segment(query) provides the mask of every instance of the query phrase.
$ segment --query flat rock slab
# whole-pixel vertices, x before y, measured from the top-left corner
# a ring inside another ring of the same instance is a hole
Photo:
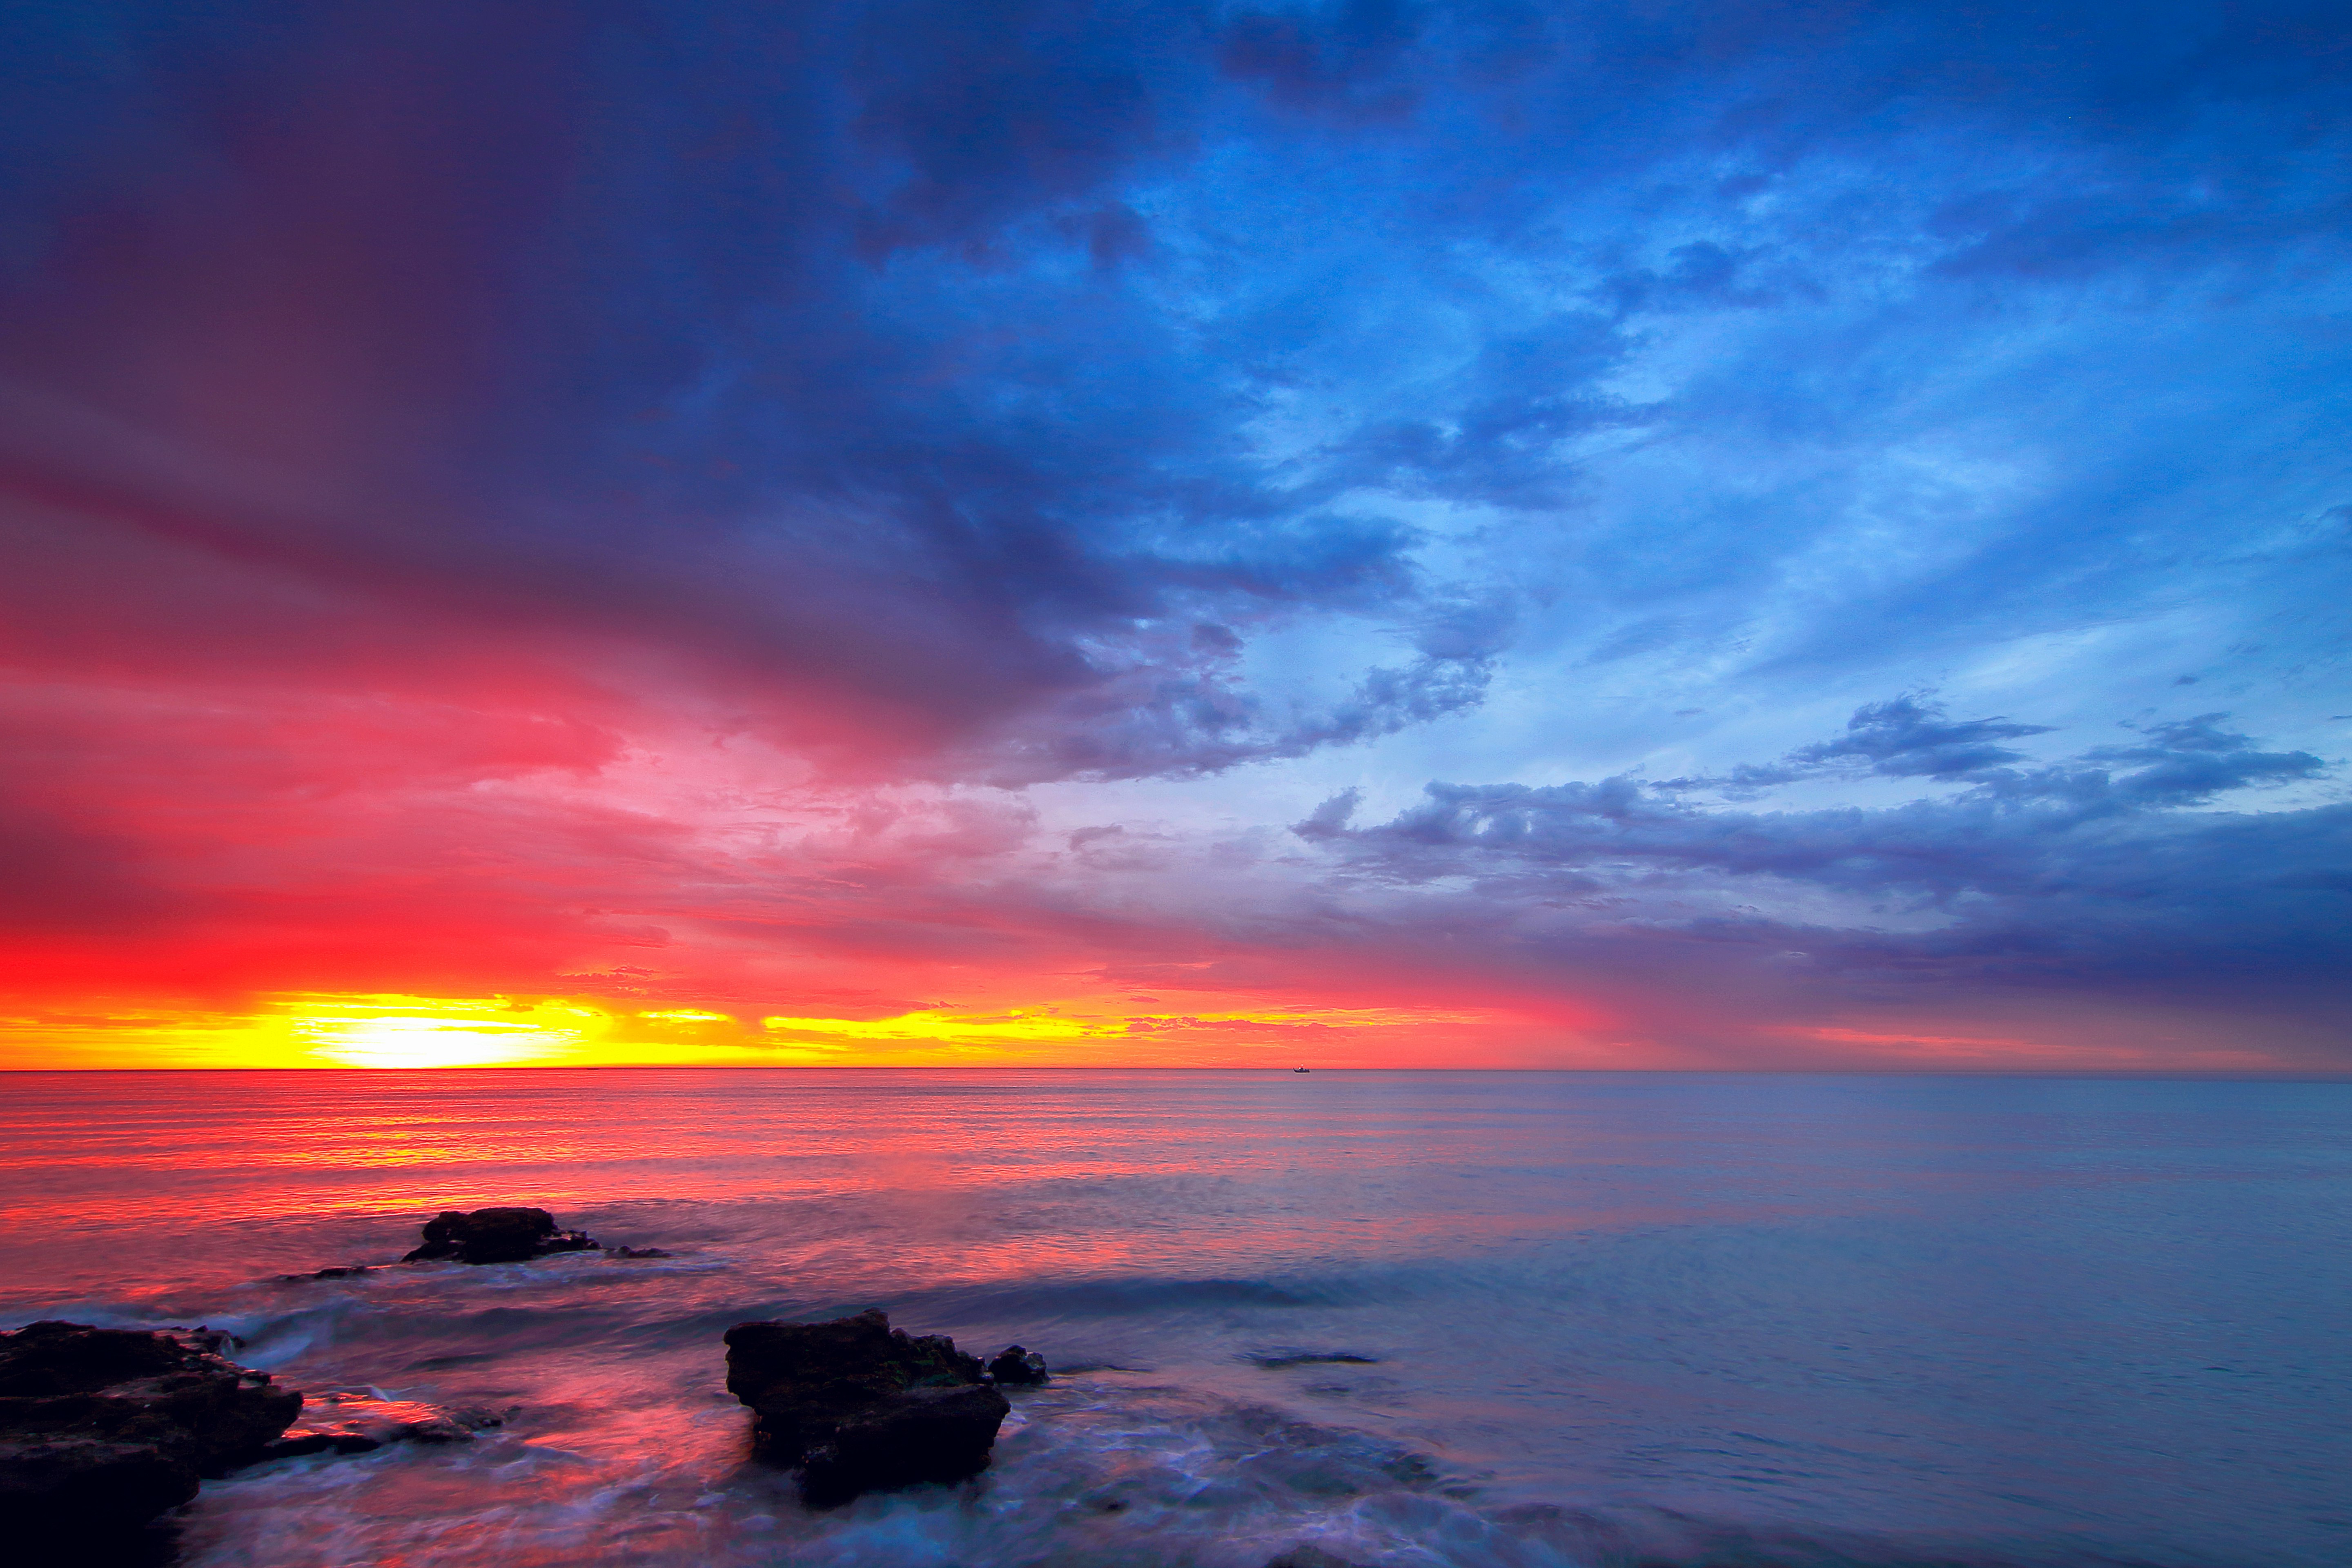
[[[270,1375],[234,1364],[219,1355],[226,1336],[174,1331],[125,1331],[45,1321],[0,1337],[0,1539],[22,1549],[32,1562],[69,1562],[110,1554],[155,1516],[194,1497],[201,1479],[257,1458],[303,1407],[300,1393],[275,1386]]]
[[[1009,1404],[984,1381],[979,1359],[957,1351],[948,1336],[913,1336],[889,1327],[887,1314],[876,1310],[824,1323],[747,1322],[727,1331],[729,1390],[754,1410],[753,1450],[769,1462],[803,1468],[802,1494],[814,1506],[832,1506],[870,1489],[963,1479],[984,1468]]]
[[[488,1411],[446,1408],[421,1402],[389,1400],[368,1394],[337,1390],[308,1394],[300,1414],[280,1436],[267,1446],[262,1458],[278,1458],[327,1452],[349,1454],[369,1452],[397,1442],[443,1444],[473,1441],[477,1431],[503,1426],[504,1415]]]

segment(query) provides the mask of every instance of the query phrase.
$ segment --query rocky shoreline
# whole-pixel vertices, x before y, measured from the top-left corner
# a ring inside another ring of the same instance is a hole
[[[303,1395],[220,1355],[228,1337],[204,1331],[129,1331],[45,1320],[0,1338],[0,1533],[37,1563],[93,1561],[134,1554],[138,1534],[151,1520],[194,1498],[202,1480],[260,1458],[303,1409]]]
[[[447,1408],[341,1388],[303,1394],[226,1358],[243,1342],[209,1329],[128,1330],[47,1321],[0,1334],[0,1539],[26,1568],[168,1563],[174,1544],[155,1522],[195,1497],[202,1482],[251,1464],[316,1455],[366,1453],[395,1442],[467,1443],[513,1413]],[[752,1413],[749,1448],[753,1458],[794,1471],[803,1503],[814,1510],[836,1508],[868,1491],[965,1481],[985,1469],[1011,1405],[1005,1391],[1044,1387],[1053,1380],[1044,1355],[1014,1343],[984,1363],[943,1335],[911,1335],[872,1309],[828,1321],[745,1321],[723,1333],[728,1388]],[[402,1266],[518,1264],[567,1253],[599,1252],[615,1258],[667,1258],[661,1248],[607,1247],[537,1207],[444,1211],[425,1225],[421,1243],[396,1264],[348,1264],[279,1278],[289,1283],[349,1278]],[[1267,1568],[1347,1568],[1314,1547],[1280,1555]]]

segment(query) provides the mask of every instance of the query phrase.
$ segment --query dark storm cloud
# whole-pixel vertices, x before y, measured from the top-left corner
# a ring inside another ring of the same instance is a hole
[[[1217,62],[1230,77],[1263,89],[1272,102],[1286,109],[1329,116],[1345,122],[1404,120],[1420,99],[1418,84],[1401,79],[1409,48],[1422,33],[1429,8],[1391,0],[1346,0],[1335,7],[1289,12],[1244,8],[1225,21],[1217,40]]]
[[[1510,634],[1433,635],[1458,603],[1510,600],[1532,551],[1581,595],[1654,626],[1703,625],[1721,609],[1660,610],[1676,595],[1753,594],[1806,547],[1823,496],[1699,505],[1432,568],[1428,535],[1363,503],[1445,502],[1572,520],[1595,440],[1906,439],[1887,414],[2003,287],[2067,290],[2118,277],[2154,288],[2222,268],[2252,288],[2343,225],[2341,23],[2330,7],[1277,5],[593,4],[561,9],[247,3],[199,9],[133,4],[19,8],[8,24],[0,366],[19,395],[69,423],[92,409],[188,459],[132,473],[121,450],[16,426],[6,480],[20,501],[233,554],[410,611],[540,624],[719,665],[816,730],[871,728],[877,765],[996,779],[1195,773],[1361,740],[1476,705]],[[2126,552],[2084,519],[2114,515],[2098,453],[2036,526],[1976,552],[1932,593],[1889,586],[1790,634],[1780,658],[1817,668],[1869,641],[1967,639],[1990,622],[2126,600],[2170,541]],[[1318,615],[1422,641],[1403,662],[1367,650],[1318,701],[1266,685],[1189,629],[1212,621],[1241,640]],[[1781,340],[1664,396],[1627,380],[1664,317],[1797,310]],[[1968,778],[2015,734],[1909,741],[1874,731],[1790,764]],[[1759,202],[1790,215],[1777,235],[1742,235]],[[291,652],[252,626],[257,664]],[[1862,310],[1827,331],[1801,310]]]
[[[9,368],[34,396],[96,405],[165,433],[238,475],[290,470],[295,502],[123,479],[121,453],[21,437],[8,464],[18,497],[292,565],[371,592],[443,596],[711,655],[967,756],[992,776],[1019,776],[1018,758],[1052,770],[1184,772],[1378,732],[1477,694],[1477,659],[1363,674],[1360,697],[1324,716],[1269,718],[1160,626],[1208,614],[1238,629],[1302,611],[1411,616],[1421,594],[1409,529],[1335,515],[1252,457],[1234,429],[1249,407],[1138,300],[1064,276],[1064,251],[1105,268],[1149,258],[1150,225],[1109,189],[1190,135],[1213,45],[1189,12],[1013,5],[837,8],[589,6],[541,27],[468,8],[262,8],[166,21],[125,9],[82,35],[44,40],[104,83],[80,107],[103,157],[23,223]],[[1086,734],[1034,734],[1066,711],[1088,715]]]

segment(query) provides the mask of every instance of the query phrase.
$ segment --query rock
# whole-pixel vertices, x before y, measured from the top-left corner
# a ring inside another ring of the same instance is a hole
[[[988,1384],[911,1388],[841,1421],[831,1439],[807,1450],[802,1479],[803,1497],[814,1507],[827,1507],[849,1500],[864,1491],[961,1479],[984,1468],[1008,1406],[1003,1395]]]
[[[215,1351],[227,1336],[194,1332],[110,1330],[44,1321],[0,1337],[0,1537],[38,1562],[79,1562],[118,1552],[153,1517],[194,1497],[200,1480],[256,1458],[302,1409],[300,1394],[274,1386],[270,1376],[224,1361]]]
[[[1327,1364],[1366,1365],[1378,1364],[1381,1358],[1349,1352],[1247,1352],[1242,1358],[1263,1369],[1276,1370],[1307,1365]]]
[[[1287,1550],[1268,1562],[1265,1568],[1359,1568],[1356,1564],[1330,1553],[1312,1544],[1303,1544]]]
[[[832,1506],[867,1489],[961,1479],[983,1469],[1009,1404],[982,1380],[979,1359],[957,1351],[948,1336],[914,1337],[890,1328],[886,1313],[871,1310],[854,1316],[820,1323],[746,1322],[727,1331],[729,1390],[754,1410],[754,1452],[772,1463],[803,1467],[802,1494],[814,1506]]]
[[[282,1458],[331,1451],[348,1454],[371,1451],[394,1442],[409,1441],[433,1444],[473,1441],[475,1431],[503,1425],[503,1416],[485,1411],[450,1410],[418,1402],[385,1400],[352,1391],[330,1391],[309,1395],[297,1420],[262,1452],[262,1458]]]
[[[423,1227],[423,1244],[404,1256],[404,1263],[449,1258],[474,1265],[521,1261],[558,1253],[599,1249],[601,1245],[582,1232],[559,1230],[548,1210],[526,1207],[497,1207],[467,1212],[445,1211]]]
[[[614,1258],[628,1259],[656,1259],[672,1258],[673,1254],[658,1247],[647,1247],[638,1248],[623,1246],[608,1249],[608,1255]]]
[[[358,1276],[373,1271],[376,1266],[353,1265],[327,1267],[306,1274],[289,1274],[279,1276],[280,1280],[286,1282],[302,1282],[311,1280],[338,1279]]]
[[[998,1385],[1045,1385],[1051,1380],[1044,1357],[1015,1343],[987,1363],[987,1372]]]

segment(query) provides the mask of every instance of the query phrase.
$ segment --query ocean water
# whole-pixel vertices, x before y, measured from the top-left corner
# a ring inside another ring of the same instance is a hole
[[[210,1325],[245,1337],[241,1358],[299,1387],[511,1412],[473,1443],[279,1460],[207,1485],[178,1521],[183,1563],[210,1568],[565,1564],[1156,1565],[1253,1568],[1303,1544],[1360,1565],[2320,1565],[2352,1564],[2352,1084],[1420,1072],[647,1070],[12,1075],[0,1078],[0,1321]],[[745,1318],[821,1318],[868,1307],[986,1354],[1015,1340],[1047,1355],[1056,1384],[1020,1393],[984,1477],[810,1513],[745,1451],[749,1414],[723,1391],[722,1331]],[[435,1210],[532,1203],[613,1244],[667,1247],[667,1261],[578,1255],[509,1266],[425,1265],[289,1284],[279,1274],[398,1258]]]

